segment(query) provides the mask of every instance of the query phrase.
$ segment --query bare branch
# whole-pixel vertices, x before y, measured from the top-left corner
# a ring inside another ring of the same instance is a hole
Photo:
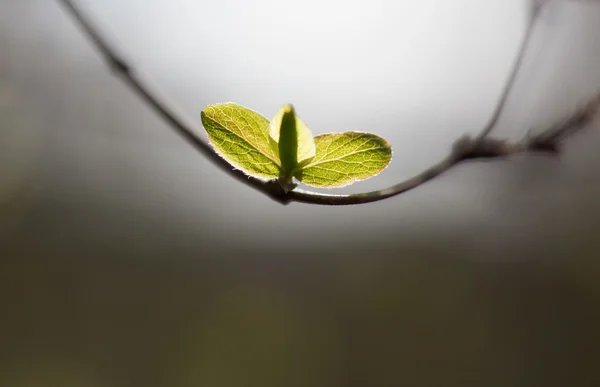
[[[369,203],[389,198],[414,189],[448,171],[462,161],[474,159],[490,159],[506,157],[517,153],[529,151],[528,147],[520,143],[514,143],[492,138],[475,139],[465,136],[456,141],[449,155],[441,161],[420,173],[400,183],[384,189],[365,193],[346,195],[321,194],[297,189],[288,193],[292,200],[297,202],[326,205],[348,205]]]
[[[526,28],[524,35],[521,40],[516,56],[509,74],[500,95],[499,99],[491,116],[487,124],[481,131],[477,137],[478,141],[487,136],[493,129],[496,125],[504,109],[511,91],[515,83],[523,62],[526,53],[529,46],[539,13],[543,4],[540,4],[534,9],[528,22]]]
[[[368,203],[386,199],[401,194],[418,187],[449,170],[462,161],[478,159],[494,159],[503,158],[521,153],[559,154],[559,142],[562,138],[579,130],[589,123],[600,108],[600,93],[592,101],[584,105],[573,114],[565,119],[560,123],[536,136],[527,136],[517,143],[489,137],[481,138],[473,138],[465,136],[456,141],[450,154],[444,159],[431,167],[411,178],[395,185],[384,189],[365,193],[346,195],[319,194],[312,192],[297,189],[288,193],[293,201],[305,203],[325,205],[348,205]]]
[[[283,204],[289,202],[286,197],[280,185],[275,182],[268,182],[245,175],[242,171],[234,169],[212,149],[210,145],[201,139],[191,125],[186,124],[184,120],[176,115],[166,104],[157,97],[158,93],[151,90],[135,73],[133,69],[108,43],[98,30],[70,0],[59,0],[77,21],[106,61],[111,69],[123,79],[129,87],[139,94],[146,103],[181,136],[191,145],[216,166],[241,182],[265,194],[274,200]]]
[[[515,143],[488,137],[500,117],[515,81],[529,43],[537,16],[539,12],[539,7],[533,12],[506,83],[490,119],[481,132],[474,138],[464,136],[456,141],[449,155],[441,161],[413,177],[385,189],[352,195],[338,195],[324,194],[297,189],[288,192],[276,181],[266,181],[247,176],[242,172],[234,169],[197,135],[195,130],[169,108],[135,73],[130,65],[108,44],[106,40],[74,4],[72,0],[59,0],[71,14],[88,36],[112,69],[154,110],[180,135],[191,145],[218,167],[241,182],[263,193],[278,203],[286,204],[292,201],[311,204],[330,205],[348,205],[369,203],[389,198],[411,190],[425,183],[449,170],[454,166],[464,160],[501,158],[522,152],[540,151],[553,153],[557,151],[559,139],[581,126],[590,119],[600,103],[600,95],[573,115],[538,136],[526,138],[519,142]]]

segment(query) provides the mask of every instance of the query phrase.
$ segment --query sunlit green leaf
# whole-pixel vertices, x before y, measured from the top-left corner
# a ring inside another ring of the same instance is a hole
[[[315,155],[315,144],[312,134],[306,125],[296,116],[295,111],[292,105],[285,105],[277,114],[271,122],[269,129],[273,150],[278,154],[281,164],[282,174],[282,178],[286,183],[292,176],[294,171],[305,165],[313,159]]]
[[[311,186],[329,188],[346,186],[356,181],[363,180],[376,175],[386,168],[391,161],[392,151],[388,142],[382,138],[373,134],[356,132],[326,134],[315,137],[316,157],[294,176],[301,182]]]
[[[226,160],[235,167],[240,169],[246,173],[253,176],[271,179],[278,178],[280,174],[280,165],[278,156],[270,145],[269,132],[269,120],[252,110],[233,103],[208,105],[201,113],[201,118],[211,143],[217,152]]]
[[[342,187],[373,176],[382,171],[391,161],[392,152],[389,144],[382,138],[370,133],[353,132],[326,134],[313,138],[311,132],[297,116],[292,105],[285,105],[269,123],[266,118],[247,108],[232,103],[209,105],[202,111],[201,118],[210,140],[216,151],[225,159],[234,166],[253,176],[279,180],[286,191],[295,188],[292,176],[308,185],[327,188]]]

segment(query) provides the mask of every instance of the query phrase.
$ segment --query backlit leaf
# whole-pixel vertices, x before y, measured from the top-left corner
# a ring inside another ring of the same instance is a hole
[[[213,147],[222,157],[235,167],[252,176],[273,179],[278,178],[280,174],[280,165],[279,158],[271,146],[269,135],[269,122],[266,118],[254,111],[233,103],[208,105],[201,113],[201,119]]]
[[[303,183],[311,186],[328,188],[341,187],[351,184],[356,181],[363,180],[376,175],[386,168],[391,161],[392,151],[388,142],[379,136],[370,133],[352,132],[326,134],[315,137],[316,157],[294,176]]]

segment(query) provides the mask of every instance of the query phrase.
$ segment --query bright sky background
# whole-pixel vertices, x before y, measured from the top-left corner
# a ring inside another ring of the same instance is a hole
[[[285,103],[292,103],[314,134],[347,130],[373,131],[393,144],[394,157],[391,165],[377,177],[335,192],[361,192],[386,187],[419,172],[443,156],[454,140],[463,133],[477,133],[488,120],[510,69],[526,26],[530,3],[522,0],[437,0],[437,1],[192,1],[193,0],[81,0],[79,4],[155,87],[202,131],[198,112],[207,104],[233,100],[271,117]],[[239,239],[261,247],[273,243],[273,234],[289,228],[289,234],[310,235],[309,241],[334,245],[343,235],[329,233],[367,215],[370,231],[385,239],[385,232],[400,219],[413,219],[443,230],[459,225],[486,222],[491,216],[510,224],[523,222],[520,210],[513,214],[497,207],[497,198],[512,194],[502,176],[510,176],[510,166],[489,165],[487,168],[509,168],[509,175],[492,173],[481,164],[443,178],[411,194],[379,204],[355,207],[353,210],[294,205],[283,208],[232,180],[208,164],[167,128],[116,79],[111,76],[70,19],[54,2],[31,0],[7,5],[10,12],[0,12],[5,37],[16,40],[4,68],[11,82],[7,89],[21,94],[31,112],[27,118],[51,135],[46,150],[53,154],[44,163],[51,187],[58,192],[70,188],[88,190],[124,208],[155,215],[158,222],[179,224],[184,231],[203,229],[206,220],[217,237],[234,225]],[[528,57],[496,135],[520,139],[528,129],[541,127],[569,113],[578,104],[597,91],[600,84],[600,8],[593,3],[551,2],[539,18]],[[350,228],[362,239],[373,236],[360,228]],[[414,230],[414,224],[409,222],[404,226]]]

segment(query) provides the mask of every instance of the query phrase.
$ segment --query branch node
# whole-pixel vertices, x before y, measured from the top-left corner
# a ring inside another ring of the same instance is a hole
[[[520,144],[499,139],[486,137],[479,139],[475,139],[471,136],[465,135],[457,140],[454,144],[452,154],[457,162],[470,159],[485,158],[490,158],[505,157],[522,151],[524,149]]]
[[[463,135],[454,142],[452,149],[451,155],[455,160],[459,161],[469,157],[467,156],[471,154],[475,148],[476,144],[476,140],[472,136],[468,135]]]
[[[288,189],[281,184],[279,180],[272,180],[263,183],[261,190],[269,196],[273,200],[283,205],[289,204],[292,200],[291,195],[287,195],[294,189]]]

